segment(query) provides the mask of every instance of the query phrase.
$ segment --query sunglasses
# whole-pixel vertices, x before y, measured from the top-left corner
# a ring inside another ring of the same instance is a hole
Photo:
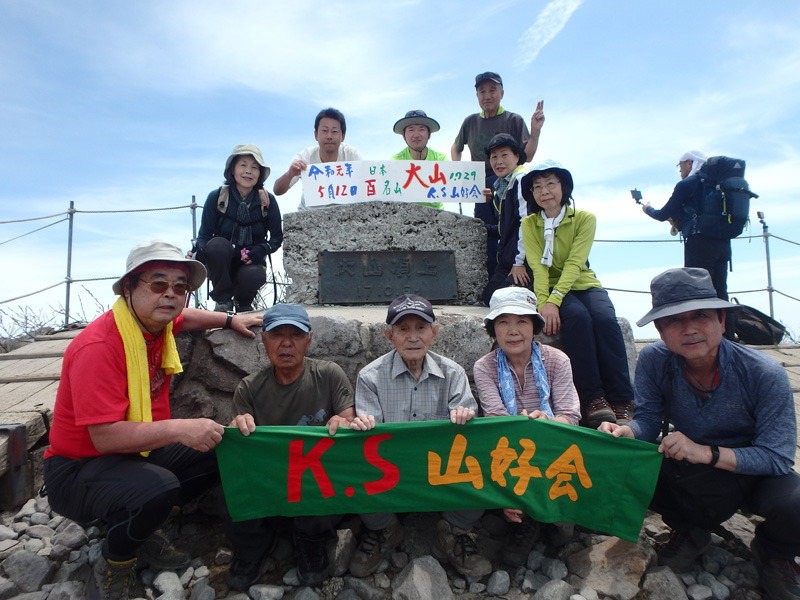
[[[170,284],[170,282],[163,280],[146,281],[140,280],[143,283],[149,286],[152,293],[159,294],[159,295],[164,293],[171,287],[177,296],[184,296],[186,293],[190,291],[190,285],[185,282],[178,282]]]

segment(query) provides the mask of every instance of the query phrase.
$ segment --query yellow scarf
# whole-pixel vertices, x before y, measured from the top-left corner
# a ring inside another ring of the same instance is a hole
[[[125,420],[135,422],[152,422],[150,387],[150,378],[146,344],[141,330],[132,315],[124,297],[120,296],[112,308],[115,323],[123,341],[126,362],[129,405]],[[169,322],[163,332],[162,361],[161,366],[167,374],[172,375],[183,371],[172,331],[173,323]],[[150,452],[142,452],[142,456],[147,456]]]

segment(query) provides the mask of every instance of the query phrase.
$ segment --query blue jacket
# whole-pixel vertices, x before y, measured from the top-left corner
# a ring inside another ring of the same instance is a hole
[[[661,210],[656,209],[651,206],[646,208],[646,214],[652,218],[662,222],[672,218],[675,226],[680,228],[681,233],[684,238],[694,234],[699,206],[699,202],[702,194],[703,184],[696,175],[691,175],[677,183],[670,198]]]
[[[521,266],[525,264],[525,252],[520,233],[520,224],[522,219],[529,214],[527,203],[520,193],[520,180],[527,172],[520,166],[515,169],[504,195],[500,197],[493,192],[493,203],[499,215],[498,225],[499,243],[497,257],[498,266],[508,272],[514,266]]]

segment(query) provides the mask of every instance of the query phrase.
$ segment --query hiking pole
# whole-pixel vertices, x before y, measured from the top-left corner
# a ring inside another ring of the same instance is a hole
[[[770,234],[765,219],[765,215],[763,211],[758,211],[757,216],[762,225],[762,229],[765,246],[766,255],[767,277],[767,288],[769,300],[769,314],[771,318],[774,318],[773,295],[774,289],[772,285],[771,266],[769,246],[769,240]]]

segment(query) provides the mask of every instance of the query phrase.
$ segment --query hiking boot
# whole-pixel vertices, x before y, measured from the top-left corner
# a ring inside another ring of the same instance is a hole
[[[539,537],[540,533],[540,524],[527,515],[523,513],[522,518],[522,523],[511,522],[506,536],[505,543],[501,552],[501,558],[504,563],[510,566],[518,567],[526,564],[528,556]]]
[[[304,537],[299,535],[295,535],[296,548],[297,554],[297,573],[300,584],[305,586],[314,587],[320,585],[328,576],[329,561],[328,557],[326,540],[325,536],[311,537]]]
[[[375,531],[369,530],[361,541],[351,560],[349,568],[352,575],[360,578],[365,577],[375,572],[381,564],[382,559],[390,554],[403,540],[405,536],[404,528],[396,518],[391,526],[385,529]]]
[[[137,551],[137,558],[145,562],[153,568],[164,570],[174,570],[183,568],[189,565],[191,561],[191,557],[188,553],[178,550],[172,545],[167,537],[160,529],[151,534],[139,548]]]
[[[253,308],[252,304],[248,303],[249,304],[241,304],[237,306],[237,313],[250,312],[254,311],[254,306]]]
[[[215,303],[214,312],[228,312],[232,311],[234,307],[233,302],[229,299],[230,300],[220,301]]]
[[[616,423],[616,419],[615,414],[604,397],[600,397],[589,402],[586,408],[586,426],[591,429],[597,429],[602,422],[607,422]]]
[[[628,423],[633,417],[633,401],[623,401],[621,402],[614,402],[610,403],[616,419],[617,424],[624,425]]]
[[[438,522],[437,529],[437,538],[433,547],[433,555],[441,562],[448,562],[460,573],[465,576],[480,577],[487,575],[492,572],[492,565],[488,560],[479,554],[476,544],[470,532],[454,526],[443,519]]]
[[[787,558],[779,558],[766,555],[761,548],[757,536],[750,545],[754,561],[759,572],[761,584],[769,600],[800,600],[800,567],[797,563],[795,557]]]
[[[226,580],[229,588],[238,591],[246,591],[259,580],[264,571],[262,568],[264,562],[263,557],[251,558],[244,556],[237,552],[234,552],[234,557],[228,572]]]
[[[96,562],[91,571],[86,586],[86,595],[89,600],[128,600],[130,587],[136,577],[135,566],[136,558],[121,562],[109,561],[101,555]]]
[[[669,540],[658,552],[658,566],[668,566],[674,571],[678,572],[687,568],[711,546],[711,536],[710,532],[697,528],[693,528],[687,531],[673,530]]]

